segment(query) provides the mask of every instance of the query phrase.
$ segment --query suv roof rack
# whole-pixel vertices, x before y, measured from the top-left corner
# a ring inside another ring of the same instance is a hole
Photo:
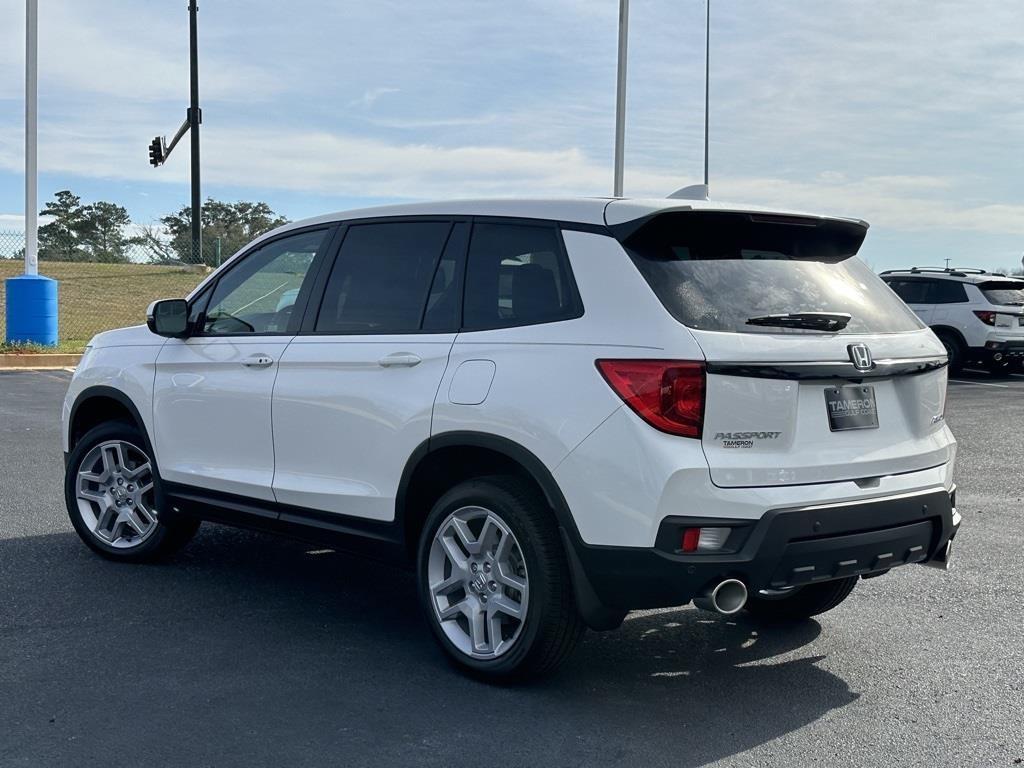
[[[891,274],[900,272],[913,274],[928,273],[947,274],[951,276],[962,277],[966,277],[968,271],[975,273],[984,274],[984,270],[965,270],[958,268],[920,267],[915,266],[908,269],[892,270],[883,271],[881,274]]]

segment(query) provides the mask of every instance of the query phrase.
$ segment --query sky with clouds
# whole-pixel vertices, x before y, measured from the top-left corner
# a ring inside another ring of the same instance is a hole
[[[474,196],[605,195],[611,191],[617,0],[449,0],[436,4],[414,0],[205,0],[200,6],[204,197],[265,200],[290,219],[379,202]],[[1024,241],[1024,5],[1014,0],[830,0],[712,0],[711,197],[859,217],[873,224],[861,255],[878,268],[943,262],[999,268],[1019,267]],[[160,170],[148,166],[147,143],[157,133],[172,135],[183,118],[188,92],[186,3],[146,0],[42,0],[40,11],[40,200],[68,187],[88,201],[106,199],[126,205],[135,223],[147,224],[188,202],[188,154],[185,145]],[[631,0],[625,192],[631,196],[664,196],[702,174],[704,0]],[[0,0],[0,228],[19,228],[23,204],[23,0]]]

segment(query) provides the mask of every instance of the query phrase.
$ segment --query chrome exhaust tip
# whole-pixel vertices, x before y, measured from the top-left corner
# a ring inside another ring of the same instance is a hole
[[[726,579],[719,583],[712,589],[693,599],[694,605],[700,609],[714,612],[724,615],[734,615],[744,608],[749,593],[744,583],[736,579]]]
[[[940,569],[946,571],[950,570],[951,567],[953,542],[950,540],[937,552],[933,558],[922,563],[923,565]]]

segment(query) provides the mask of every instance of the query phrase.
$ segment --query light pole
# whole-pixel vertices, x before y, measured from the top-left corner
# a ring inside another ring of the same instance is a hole
[[[621,197],[623,193],[625,116],[626,81],[628,29],[629,0],[620,0],[619,7],[618,52],[616,106],[613,197]]]
[[[25,241],[24,274],[5,280],[6,300],[5,304],[6,338],[7,343],[29,343],[48,346],[56,345],[58,340],[58,285],[56,281],[38,274],[38,188],[37,184],[38,66],[38,0],[26,0],[26,68],[25,91]]]
[[[709,190],[709,94],[710,72],[710,8],[711,0],[706,0],[707,4],[706,13],[706,34],[705,87],[704,132],[704,179],[705,193],[707,194]]]
[[[25,259],[24,275],[38,275],[37,164],[38,82],[38,0],[26,0],[26,75],[25,110]]]

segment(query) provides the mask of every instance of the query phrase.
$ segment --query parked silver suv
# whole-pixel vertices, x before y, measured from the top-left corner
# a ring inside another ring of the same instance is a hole
[[[914,268],[907,270],[892,270],[881,273],[882,278],[936,334],[946,349],[952,371],[956,373],[966,364],[980,365],[997,375],[1021,370],[1024,365],[1024,279],[968,268]]]

